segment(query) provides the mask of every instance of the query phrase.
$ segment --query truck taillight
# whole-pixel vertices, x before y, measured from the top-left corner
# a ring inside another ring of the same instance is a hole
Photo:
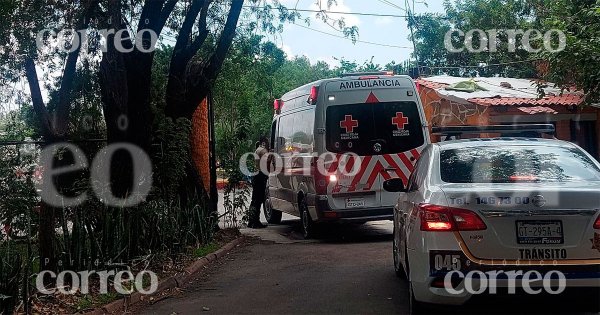
[[[429,204],[421,204],[418,206],[421,220],[421,231],[462,231],[485,230],[487,227],[480,217],[474,212],[469,210],[442,206]]]
[[[594,225],[593,224],[594,229],[600,229],[600,214],[596,219]]]

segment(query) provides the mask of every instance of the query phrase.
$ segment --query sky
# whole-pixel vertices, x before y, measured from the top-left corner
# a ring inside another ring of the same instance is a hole
[[[401,62],[408,59],[413,50],[412,43],[409,39],[410,32],[408,28],[406,19],[402,17],[384,17],[331,14],[332,18],[344,17],[347,26],[358,26],[359,40],[400,47],[386,47],[358,42],[353,44],[351,40],[332,36],[318,32],[319,31],[333,34],[337,36],[343,35],[316,18],[313,13],[301,12],[302,16],[311,18],[310,28],[315,30],[307,29],[300,26],[308,26],[301,21],[295,22],[300,25],[286,24],[283,33],[276,38],[272,38],[289,57],[306,55],[313,63],[319,60],[325,61],[332,65],[340,64],[334,59],[343,57],[347,60],[362,63],[373,58],[374,63],[384,65],[392,61]],[[333,5],[329,10],[334,11],[354,13],[369,13],[393,15],[405,15],[403,0],[337,0],[337,4]],[[427,5],[420,3],[415,3],[415,14],[432,13],[444,13],[441,0],[426,0]],[[287,8],[310,9],[319,9],[314,0],[280,0]]]

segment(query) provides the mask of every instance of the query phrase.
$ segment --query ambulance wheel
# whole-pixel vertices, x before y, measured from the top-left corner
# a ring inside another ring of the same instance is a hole
[[[280,224],[281,222],[282,216],[282,212],[274,209],[273,210],[269,194],[269,189],[267,186],[265,193],[265,199],[263,207],[263,212],[267,222],[270,224]]]
[[[310,216],[307,203],[304,199],[302,199],[299,204],[300,211],[301,223],[302,232],[304,239],[309,239],[314,237],[315,235],[315,225]]]

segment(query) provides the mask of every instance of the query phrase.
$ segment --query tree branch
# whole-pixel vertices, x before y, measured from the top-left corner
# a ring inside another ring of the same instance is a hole
[[[193,41],[189,48],[189,55],[193,56],[199,50],[206,39],[209,33],[207,27],[207,16],[209,7],[213,0],[206,0],[203,6],[198,22],[199,33]]]
[[[228,16],[227,21],[215,50],[203,72],[203,76],[212,86],[212,83],[216,78],[223,64],[236,32],[235,32],[243,4],[244,0],[232,0],[231,8]]]
[[[160,14],[160,16],[157,24],[155,27],[154,31],[158,34],[160,34],[165,25],[170,15],[178,2],[178,0],[168,0],[164,6]]]
[[[242,0],[232,0],[231,7],[227,19],[226,24],[222,32],[215,50],[208,63],[203,67],[196,65],[191,66],[187,75],[188,79],[186,88],[187,94],[185,106],[180,112],[187,116],[194,112],[200,102],[207,94],[212,87],[221,69],[236,32],[237,24],[240,16],[244,1]]]
[[[67,131],[70,107],[70,97],[74,78],[76,71],[76,66],[81,46],[80,44],[76,50],[72,52],[68,55],[60,86],[56,111],[56,119],[55,124],[52,123],[49,112],[44,103],[42,96],[38,77],[34,59],[31,57],[26,57],[24,66],[34,109],[40,121],[43,134],[45,138],[51,139],[65,136]],[[89,0],[83,5],[84,11],[80,19],[76,25],[77,29],[82,29],[87,28],[88,24],[99,1],[97,0]]]
[[[54,131],[53,131],[49,113],[44,103],[41,92],[34,60],[28,56],[25,61],[25,71],[28,82],[29,87],[32,100],[32,104],[41,125],[43,136],[46,138],[54,138]]]
[[[159,22],[158,17],[160,16],[162,9],[165,0],[155,0],[151,1],[145,1],[140,17],[137,29],[138,34],[142,30],[146,28],[154,29],[153,25]],[[146,24],[146,20],[148,20],[148,24]]]
[[[67,132],[70,109],[71,96],[71,92],[76,71],[76,67],[82,45],[80,43],[77,48],[68,55],[60,86],[56,112],[56,124],[54,129],[58,137],[59,136],[65,136]],[[80,19],[76,24],[77,30],[85,29],[89,26],[89,21],[92,17],[95,8],[98,4],[99,0],[89,0],[84,6],[84,11]]]
[[[192,4],[190,8],[186,14],[184,21],[178,35],[176,43],[174,48],[174,52],[182,51],[186,49],[190,40],[190,36],[195,22],[198,15],[203,8],[204,4],[207,0],[193,0]]]
[[[207,18],[209,7],[213,0],[205,0],[198,22],[198,27],[201,32],[207,30]]]

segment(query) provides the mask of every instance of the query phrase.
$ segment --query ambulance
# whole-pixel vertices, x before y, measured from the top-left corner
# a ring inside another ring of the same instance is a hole
[[[271,129],[272,164],[265,196],[264,213],[268,223],[279,224],[284,213],[300,217],[304,238],[313,237],[316,223],[336,221],[362,222],[393,219],[393,208],[398,194],[383,190],[384,181],[394,178],[399,178],[406,183],[422,150],[431,141],[423,108],[414,82],[410,77],[377,72],[373,73],[356,73],[310,83],[289,92],[274,102],[275,114]]]

